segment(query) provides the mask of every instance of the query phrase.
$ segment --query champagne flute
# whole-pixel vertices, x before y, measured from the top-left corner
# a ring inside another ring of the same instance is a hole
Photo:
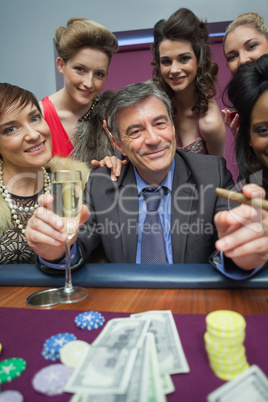
[[[57,214],[64,222],[64,226],[63,231],[69,236],[65,243],[65,262],[66,266],[65,273],[65,286],[57,290],[60,299],[60,303],[70,303],[77,302],[84,299],[88,294],[86,289],[78,286],[73,286],[71,276],[70,244],[72,237],[76,234],[80,219],[82,200],[82,181],[81,172],[79,171],[58,170],[51,173],[51,192],[54,198],[53,203],[53,212]]]
[[[82,202],[82,180],[80,171],[58,170],[60,171],[54,171],[51,175],[51,191],[54,198],[53,203],[53,210],[64,222],[64,226],[63,231],[68,234],[68,238],[65,244],[65,286],[60,288],[45,289],[34,293],[26,299],[26,303],[31,306],[38,307],[47,307],[61,303],[72,303],[80,301],[87,297],[88,294],[86,289],[81,287],[72,285],[71,272],[70,249],[70,241],[75,234],[76,234],[80,218]]]

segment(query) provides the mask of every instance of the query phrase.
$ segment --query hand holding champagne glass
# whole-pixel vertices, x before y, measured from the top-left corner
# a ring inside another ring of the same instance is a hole
[[[82,300],[87,296],[87,290],[83,288],[72,285],[71,274],[70,247],[70,241],[77,231],[80,219],[82,200],[82,181],[81,172],[77,171],[71,171],[63,170],[61,171],[53,171],[51,179],[51,191],[54,199],[53,202],[53,212],[59,216],[64,222],[64,230],[69,237],[65,243],[65,261],[66,265],[65,278],[65,284],[64,288],[60,288],[58,291],[60,295],[60,303],[70,303]]]
[[[63,230],[68,236],[67,240],[65,244],[65,286],[60,288],[48,289],[37,292],[28,297],[26,301],[29,305],[42,307],[49,306],[61,303],[71,303],[80,301],[87,297],[87,290],[81,287],[72,285],[71,272],[70,249],[70,242],[77,232],[80,220],[82,201],[82,183],[81,172],[77,171],[71,171],[63,170],[61,171],[54,171],[51,175],[51,192],[53,196],[53,201],[52,208],[54,213],[64,222]]]

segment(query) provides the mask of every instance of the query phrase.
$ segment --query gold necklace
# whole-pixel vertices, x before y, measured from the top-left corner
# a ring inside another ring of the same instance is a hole
[[[28,207],[24,207],[13,204],[11,197],[6,187],[3,183],[3,176],[2,165],[3,161],[1,159],[0,161],[0,193],[6,202],[11,212],[12,217],[15,222],[23,235],[25,232],[25,230],[22,225],[19,218],[17,213],[16,210],[18,210],[21,212],[27,212],[31,211],[32,213],[37,207],[38,209],[39,204],[37,202],[34,206]],[[51,189],[51,183],[50,178],[45,168],[46,167],[41,167],[43,171],[44,183],[44,193],[49,193]]]

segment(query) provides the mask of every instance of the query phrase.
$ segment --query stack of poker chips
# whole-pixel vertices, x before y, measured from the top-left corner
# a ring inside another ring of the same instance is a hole
[[[245,353],[245,348],[243,344],[245,337],[245,331],[246,323],[244,317],[238,313],[226,310],[219,310],[208,314],[206,318],[207,330],[204,336],[206,350],[208,355],[210,366],[217,377],[227,381],[233,379],[246,370],[249,366]]]

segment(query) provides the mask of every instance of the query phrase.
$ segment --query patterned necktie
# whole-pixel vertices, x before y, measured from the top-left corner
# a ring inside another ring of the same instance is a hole
[[[146,200],[147,212],[143,227],[142,233],[141,250],[141,263],[146,264],[166,264],[167,262],[165,248],[165,244],[164,240],[163,229],[158,211],[159,206],[163,192],[162,188],[156,191],[152,188],[148,187],[143,190],[143,194]]]

